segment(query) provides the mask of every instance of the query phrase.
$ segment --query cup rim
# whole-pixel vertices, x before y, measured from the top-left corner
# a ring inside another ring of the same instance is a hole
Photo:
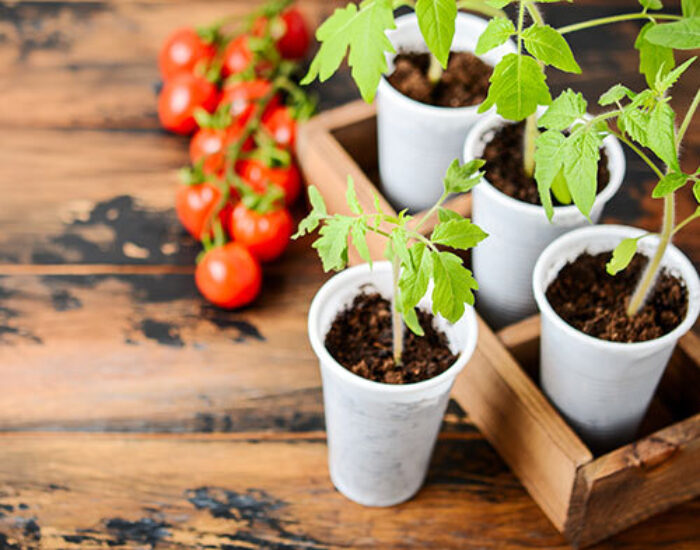
[[[624,179],[626,164],[624,153],[619,142],[614,136],[610,135],[603,140],[603,146],[608,157],[608,167],[610,174],[610,180],[606,186],[596,197],[593,208],[599,205],[601,208],[617,193]],[[490,197],[509,209],[516,210],[523,214],[546,218],[546,214],[542,205],[531,204],[514,198],[504,193],[491,184],[484,175],[475,189],[488,193]],[[463,160],[468,161],[479,158],[475,151],[477,141],[483,134],[492,129],[513,122],[507,120],[495,113],[487,113],[482,120],[477,121],[470,131],[466,138],[463,149]],[[554,206],[553,222],[557,222],[557,218],[583,217],[575,204]],[[619,170],[610,170],[614,166],[619,166]],[[544,113],[544,108],[538,109]]]
[[[641,229],[629,226],[609,224],[580,228],[566,233],[549,244],[539,257],[534,268],[532,281],[534,297],[542,316],[546,316],[560,330],[583,344],[606,349],[612,352],[624,350],[633,350],[637,352],[649,351],[660,348],[677,340],[684,334],[689,331],[700,313],[700,299],[693,301],[693,296],[700,297],[700,279],[693,265],[684,253],[672,244],[667,248],[662,266],[666,267],[673,266],[679,270],[688,292],[688,307],[685,318],[676,328],[664,335],[654,339],[640,342],[616,342],[605,340],[586,334],[570,325],[557,314],[547,299],[545,293],[545,276],[549,267],[558,256],[560,251],[576,247],[590,236],[604,235],[623,238],[634,237],[648,233]]]
[[[421,393],[455,378],[463,369],[471,358],[477,344],[478,330],[475,312],[472,307],[466,307],[464,316],[468,333],[465,347],[460,350],[459,358],[446,370],[433,378],[409,384],[389,384],[366,379],[350,371],[338,363],[327,350],[321,337],[320,331],[316,330],[316,323],[321,309],[330,296],[334,294],[339,287],[343,287],[348,279],[354,278],[357,274],[391,272],[391,264],[387,261],[373,262],[373,268],[367,262],[347,268],[331,277],[318,291],[314,297],[309,310],[307,327],[309,339],[313,349],[322,365],[327,365],[341,378],[347,383],[360,389],[396,394],[409,395],[415,393]]]
[[[383,93],[392,98],[392,100],[403,104],[406,108],[410,108],[423,113],[446,118],[469,115],[475,115],[480,105],[475,105],[460,107],[448,107],[431,105],[417,101],[403,94],[393,87],[388,81],[385,74],[382,74],[379,84],[378,92]],[[396,18],[396,27],[389,32],[398,31],[405,27],[418,25],[415,12],[411,12],[403,15]],[[483,30],[488,24],[488,20],[478,16],[460,11],[457,15],[457,19],[463,20],[471,24],[481,26]],[[502,46],[509,47],[515,52],[515,49],[510,39]],[[482,56],[477,56],[488,65],[491,66]],[[469,52],[476,55],[474,51]]]

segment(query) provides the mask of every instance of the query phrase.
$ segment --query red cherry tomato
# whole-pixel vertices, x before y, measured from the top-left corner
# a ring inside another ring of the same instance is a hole
[[[310,36],[308,28],[302,14],[295,8],[290,8],[280,15],[285,27],[284,33],[277,41],[277,47],[283,58],[290,59],[298,59],[304,57],[308,49],[310,41]]]
[[[296,133],[296,122],[293,118],[289,109],[283,106],[279,106],[271,110],[264,115],[262,122],[264,127],[271,135],[277,144],[285,148],[293,149],[295,143]]]
[[[161,75],[164,79],[168,79],[179,73],[192,73],[197,66],[203,63],[207,63],[214,58],[216,51],[214,46],[204,42],[194,29],[186,27],[176,30],[167,38],[159,54],[158,62]]]
[[[215,109],[218,101],[218,92],[216,87],[205,79],[201,77],[186,73],[180,73],[164,83],[158,101],[158,113],[161,124],[165,129],[180,134],[190,134],[196,129],[197,125],[193,115],[196,108],[200,107],[211,113]]]
[[[196,185],[181,185],[178,189],[176,195],[175,206],[177,215],[180,221],[187,231],[193,236],[198,239],[202,238],[205,225],[219,201],[221,194],[217,188],[208,183],[204,183]]]
[[[235,242],[231,242],[226,245],[209,250],[198,264],[195,273],[195,282],[200,292],[208,301],[222,308],[231,309],[241,307],[248,304],[254,300],[260,292],[262,279],[262,271],[258,262],[248,250],[240,244]]]
[[[254,256],[262,262],[272,261],[281,255],[287,247],[293,232],[293,219],[285,207],[265,213],[259,213],[248,209],[242,202],[233,207],[231,226],[234,240],[247,247]]]
[[[272,86],[269,81],[262,79],[256,79],[251,81],[244,81],[238,82],[225,86],[222,94],[221,101],[222,105],[230,104],[230,113],[240,124],[244,124],[248,120],[255,110],[255,102],[266,96],[270,91]],[[279,99],[276,95],[267,106],[268,111],[277,106]]]
[[[241,161],[237,167],[239,174],[254,191],[259,194],[264,194],[267,190],[270,184],[278,186],[284,193],[286,206],[291,206],[297,199],[301,190],[301,177],[298,168],[293,163],[286,167],[269,167],[262,162],[256,159]]]
[[[225,169],[226,150],[229,146],[239,140],[245,127],[235,124],[226,129],[214,128],[202,128],[197,131],[190,142],[190,158],[193,165],[203,160],[203,164],[202,169],[205,174],[219,174]],[[252,138],[248,138],[242,147],[242,151],[250,151],[254,146]]]
[[[254,55],[249,46],[247,35],[241,35],[229,42],[224,51],[223,66],[222,68],[224,76],[235,75],[240,73],[248,69],[254,59]]]

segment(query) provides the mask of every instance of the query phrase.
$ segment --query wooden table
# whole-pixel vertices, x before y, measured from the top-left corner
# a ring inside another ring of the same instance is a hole
[[[305,337],[308,302],[325,278],[306,241],[294,243],[282,261],[266,269],[264,294],[254,307],[233,314],[212,309],[198,295],[191,276],[197,247],[179,228],[172,209],[177,169],[186,162],[186,140],[161,133],[155,113],[156,49],[174,27],[248,10],[250,1],[114,1],[0,2],[0,186],[0,381],[0,548],[272,548],[276,549],[377,548],[566,548],[566,544],[459,407],[451,404],[424,490],[410,503],[389,509],[367,509],[351,503],[335,491],[328,478],[320,383],[317,364]],[[572,39],[587,76],[571,79],[590,99],[618,80],[635,82],[635,56],[628,50],[636,25],[628,24]],[[695,500],[627,531],[598,548],[698,548],[700,503]],[[626,187],[609,207],[609,218],[653,228],[659,213],[658,201],[640,200],[653,183],[639,162],[629,164]],[[546,13],[556,25],[584,14],[612,13],[637,3],[599,1],[577,8],[549,5]],[[321,89],[324,108],[356,97],[346,73]],[[677,241],[699,263],[700,241],[696,227]],[[332,3],[315,0],[302,3],[311,21],[331,11]],[[700,124],[690,130],[689,164],[697,163]],[[699,73],[676,92],[686,105]],[[551,80],[561,87],[567,77],[552,71]],[[693,202],[686,196],[680,209],[689,212]]]

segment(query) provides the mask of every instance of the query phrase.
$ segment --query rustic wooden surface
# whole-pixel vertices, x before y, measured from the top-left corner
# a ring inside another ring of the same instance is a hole
[[[413,502],[387,510],[364,509],[347,501],[333,489],[326,472],[320,381],[315,360],[306,340],[305,317],[310,299],[325,278],[306,241],[295,244],[280,262],[266,271],[264,295],[257,305],[238,313],[222,313],[204,305],[190,277],[197,246],[177,227],[172,208],[176,169],[186,161],[186,141],[160,132],[155,113],[156,53],[161,40],[177,25],[206,22],[220,15],[245,12],[253,2],[161,0],[121,2],[71,0],[67,1],[0,2],[0,187],[0,380],[0,548],[311,548],[566,548],[565,542],[459,408],[451,404],[426,486]],[[572,80],[591,99],[618,80],[635,82],[635,56],[628,51],[636,26],[628,24],[573,37],[585,75]],[[693,501],[618,535],[598,548],[696,548],[700,540],[700,503]],[[652,227],[658,222],[659,204],[642,198],[653,183],[641,164],[631,161],[624,191],[610,204],[609,219]],[[611,14],[637,5],[634,1],[597,2],[545,6],[550,21],[559,25],[584,15]],[[323,108],[340,104],[357,97],[344,72],[320,90]],[[700,233],[693,227],[676,242],[700,264]],[[314,22],[331,11],[333,2],[303,1],[302,8]],[[687,159],[694,166],[700,155],[700,126],[691,128]],[[678,90],[678,100],[687,100],[695,88],[687,84]],[[550,80],[560,87],[570,78],[552,71]],[[698,68],[686,82],[698,82]]]

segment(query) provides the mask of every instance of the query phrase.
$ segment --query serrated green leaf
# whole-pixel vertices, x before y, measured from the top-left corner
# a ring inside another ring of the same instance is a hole
[[[479,37],[475,51],[476,55],[482,55],[495,48],[505,43],[511,35],[515,33],[515,28],[513,24],[509,19],[501,17],[496,17],[491,19],[486,27]]]
[[[395,53],[394,49],[385,32],[395,27],[391,0],[364,0],[360,5],[359,11],[355,4],[351,3],[344,8],[339,8],[316,30],[316,37],[322,44],[313,60],[307,74],[302,81],[305,86],[318,77],[322,83],[335,74],[349,49],[348,60],[352,76],[359,88],[363,99],[369,103],[373,100],[382,74],[388,70],[385,52]]]
[[[560,203],[564,205],[568,205],[572,203],[572,197],[562,171],[561,169],[552,182],[551,191],[554,196]]]
[[[337,215],[332,218],[328,219],[319,232],[320,236],[311,246],[316,249],[322,261],[324,271],[341,270],[346,266],[348,258],[348,240],[349,234],[353,225],[353,219]]]
[[[670,172],[661,179],[654,188],[652,192],[652,198],[662,198],[674,192],[685,185],[688,180],[688,176],[685,174],[677,172]]]
[[[362,259],[372,265],[372,260],[366,240],[366,226],[361,219],[355,219],[351,229],[352,244]]]
[[[545,64],[553,66],[563,71],[577,74],[581,73],[581,69],[575,60],[572,52],[565,38],[555,29],[548,25],[532,25],[523,32],[522,35],[527,50],[536,58]]]
[[[627,267],[633,258],[636,252],[639,238],[626,238],[619,243],[613,251],[612,257],[606,265],[606,270],[610,275],[614,275]]]
[[[698,203],[700,203],[700,181],[694,183],[693,188],[693,193],[695,198]]]
[[[661,0],[639,0],[639,2],[642,6],[643,8],[648,9],[655,10],[659,10],[663,8],[663,4],[662,4]]]
[[[621,130],[634,140],[643,145],[646,146],[648,142],[649,113],[641,111],[631,104],[622,111],[618,118],[618,124]]]
[[[644,75],[648,85],[653,87],[658,74],[663,78],[675,65],[675,60],[672,48],[664,47],[653,44],[647,38],[648,32],[657,25],[653,22],[649,22],[642,27],[635,41],[634,47],[639,51],[639,72]]]
[[[348,205],[352,213],[359,215],[363,214],[363,210],[360,204],[354,187],[354,183],[352,177],[348,176],[347,180],[346,199]]]
[[[695,49],[700,48],[700,16],[696,15],[673,22],[655,26],[649,29],[645,36],[648,41],[658,46],[676,49]]]
[[[524,119],[535,112],[538,105],[549,105],[552,97],[546,84],[546,78],[541,68],[535,59],[529,56],[514,54],[506,54],[496,66],[490,79],[490,85],[487,97],[479,108],[479,112],[484,112],[495,105],[498,114],[510,120],[519,121]]]
[[[475,246],[488,236],[480,227],[474,224],[469,219],[463,218],[439,223],[434,229],[431,235],[430,240],[434,243],[458,249],[465,250]]]
[[[681,4],[682,12],[684,17],[689,17],[700,16],[700,0],[681,0]]]
[[[535,177],[538,188],[539,196],[548,218],[551,220],[554,212],[550,190],[555,179],[560,172],[562,167],[564,156],[564,150],[566,146],[566,138],[558,131],[550,130],[542,133],[536,138],[535,161]]]
[[[424,243],[420,242],[413,245],[410,250],[411,262],[402,269],[399,281],[399,289],[402,294],[404,303],[407,307],[412,307],[416,306],[426,293],[432,273],[432,259],[431,252]]]
[[[439,222],[445,222],[453,220],[460,220],[464,218],[458,213],[448,209],[442,208],[438,208],[438,218]]]
[[[461,318],[465,310],[465,304],[473,305],[474,297],[472,290],[478,289],[478,285],[472,276],[471,272],[463,266],[462,261],[458,256],[449,252],[432,252],[433,275],[434,285],[432,296],[433,306],[433,312],[441,315],[450,322],[454,323]]]
[[[445,191],[449,193],[460,193],[467,192],[477,185],[481,179],[482,175],[480,169],[485,164],[485,160],[477,159],[472,160],[461,166],[458,159],[454,159],[447,169],[443,182]]]
[[[312,208],[311,212],[303,219],[300,222],[298,226],[297,231],[292,237],[292,239],[297,239],[306,234],[314,231],[318,226],[321,220],[327,215],[325,203],[320,193],[314,185],[308,187],[308,193]]]
[[[538,120],[538,126],[553,130],[563,130],[570,127],[575,121],[581,119],[586,112],[587,104],[581,93],[575,93],[571,89],[567,89],[557,97]]]
[[[655,84],[655,88],[658,94],[662,95],[677,82],[680,77],[697,58],[698,57],[692,57],[672,71],[671,71],[664,77],[658,78]]]
[[[417,0],[415,10],[418,20],[419,27],[429,49],[436,57],[443,67],[446,67],[455,30],[455,22],[457,15],[457,6],[455,0]]]
[[[410,264],[411,260],[406,233],[404,229],[400,227],[395,227],[391,233],[391,241],[394,253],[396,254],[404,265]]]
[[[400,307],[400,312],[405,323],[408,328],[417,335],[420,336],[424,336],[424,331],[418,319],[415,309],[412,307]]]
[[[313,185],[308,187],[308,194],[311,205],[313,210],[319,215],[323,216],[327,215],[327,211],[326,207],[325,202],[319,190]]]
[[[673,110],[667,102],[660,100],[650,114],[647,132],[647,144],[658,157],[669,167],[673,170],[680,171],[675,144],[675,132],[674,128],[675,114]]]
[[[594,130],[588,130],[573,133],[566,141],[564,152],[563,172],[574,203],[584,216],[588,217],[596,197],[598,165],[600,154],[599,148],[602,143],[601,137]]]
[[[634,92],[625,86],[621,84],[615,84],[599,97],[598,103],[602,106],[606,106],[619,101],[625,96],[630,99],[634,96]]]

